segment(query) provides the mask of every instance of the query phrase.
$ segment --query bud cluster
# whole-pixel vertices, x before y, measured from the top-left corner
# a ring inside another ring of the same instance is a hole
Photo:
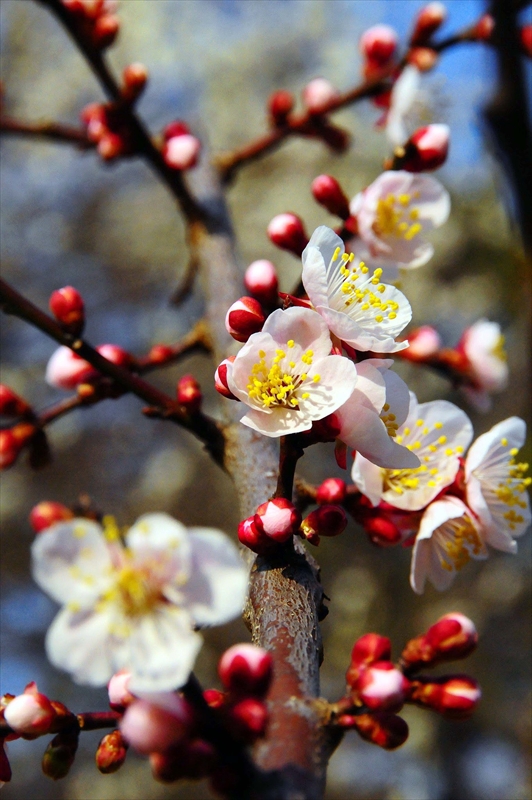
[[[97,152],[104,161],[112,161],[120,157],[131,155],[135,152],[134,143],[132,139],[128,123],[123,111],[117,104],[91,103],[81,111],[80,118],[86,127],[87,137],[96,144]]]
[[[62,4],[72,15],[80,32],[91,46],[97,50],[102,50],[110,46],[115,40],[119,31],[120,25],[119,19],[114,13],[117,6],[116,0],[61,0]]]

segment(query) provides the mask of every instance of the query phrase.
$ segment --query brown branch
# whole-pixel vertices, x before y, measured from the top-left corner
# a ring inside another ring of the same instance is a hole
[[[18,120],[5,116],[0,116],[0,133],[10,135],[16,134],[26,136],[43,138],[62,143],[74,144],[83,150],[90,149],[95,147],[95,143],[89,140],[85,131],[75,127],[49,121],[37,123],[31,123]]]

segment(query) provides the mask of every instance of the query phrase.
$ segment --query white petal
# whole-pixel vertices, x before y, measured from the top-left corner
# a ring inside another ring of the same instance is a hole
[[[319,249],[309,244],[303,253],[303,262],[302,279],[303,285],[311,303],[315,306],[327,305],[327,276],[326,265],[323,257]]]
[[[44,591],[59,603],[74,601],[83,605],[91,605],[103,590],[108,586],[111,561],[109,550],[103,535],[102,528],[95,522],[80,518],[65,522],[56,523],[38,535],[32,545],[32,572],[34,579]]]
[[[164,556],[167,569],[171,569],[172,564],[175,571],[188,574],[190,570],[190,546],[186,527],[165,513],[152,513],[141,516],[129,530],[126,536],[126,544],[134,553],[138,560],[159,555]]]
[[[98,613],[92,610],[76,613],[64,608],[55,618],[47,633],[45,644],[48,657],[55,666],[69,672],[77,683],[88,684],[95,686],[105,685],[116,671],[116,664],[114,659],[113,638],[110,633],[112,622],[111,617],[105,613]]]
[[[248,590],[249,572],[237,549],[226,535],[214,529],[206,528],[193,528],[189,530],[193,554],[193,567],[190,580],[182,589],[185,604],[197,625],[221,625],[238,616],[242,613]]]
[[[275,341],[284,346],[289,340],[293,340],[304,350],[313,349],[315,358],[319,358],[329,354],[332,346],[328,329],[318,313],[311,309],[299,307],[292,307],[285,310],[278,309],[268,317],[264,325],[262,333],[269,333]]]
[[[249,427],[269,437],[275,438],[288,434],[306,431],[312,427],[312,420],[300,412],[293,409],[278,407],[270,411],[270,413],[264,413],[253,408],[241,418],[240,422]]]
[[[498,423],[489,431],[477,438],[470,448],[466,459],[465,470],[466,481],[472,472],[478,468],[481,464],[489,459],[490,463],[500,463],[507,460],[509,449],[514,448],[521,448],[526,438],[526,423],[518,417],[512,417]],[[502,444],[503,439],[507,439],[507,445]]]
[[[395,414],[397,424],[402,425],[408,416],[409,410],[409,392],[407,384],[394,372],[390,369],[386,369],[383,373],[386,386],[386,403],[390,406],[389,413]]]
[[[318,420],[337,410],[351,396],[357,381],[357,372],[355,364],[343,356],[333,355],[314,362],[308,371],[308,378],[301,386],[301,394],[308,393],[310,397],[299,400],[302,412],[309,415],[312,420]],[[319,377],[318,381],[314,382],[314,377]]]
[[[372,502],[373,506],[377,506],[381,500],[383,489],[383,474],[380,468],[366,459],[358,452],[353,463],[351,476],[353,481],[362,494]]]
[[[379,415],[372,409],[361,406],[357,409],[357,414],[351,418],[351,427],[343,427],[339,436],[349,447],[354,449],[371,462],[381,467],[402,469],[407,468],[416,468],[420,465],[418,458],[406,448],[398,445],[389,435]]]

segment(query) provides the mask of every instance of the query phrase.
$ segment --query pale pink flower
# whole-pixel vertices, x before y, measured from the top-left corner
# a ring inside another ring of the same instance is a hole
[[[286,310],[276,310],[268,317],[261,332],[252,335],[240,351],[233,363],[227,363],[227,383],[231,392],[251,409],[241,420],[242,423],[270,437],[310,430],[313,421],[322,419],[332,413],[347,400],[355,387],[356,379],[356,367],[350,360],[338,355],[330,355],[332,345],[327,326],[319,314],[309,308],[293,307]]]
[[[168,690],[181,686],[187,679],[203,639],[193,628],[198,626],[224,623],[241,613],[247,590],[247,571],[234,545],[219,531],[207,528],[186,528],[166,514],[144,514],[126,534],[123,543],[115,523],[107,518],[104,528],[92,521],[82,518],[56,524],[39,534],[32,546],[33,574],[36,581],[52,598],[64,606],[51,625],[46,638],[47,653],[53,664],[70,672],[77,683],[104,685],[118,669],[128,669],[132,674],[127,688],[132,692]]]
[[[408,346],[408,342],[396,342],[395,338],[406,327],[412,316],[410,304],[404,295],[395,287],[381,282],[382,269],[371,270],[353,255],[345,254],[343,241],[328,227],[320,226],[314,232],[302,255],[303,266],[302,281],[309,298],[316,310],[323,318],[332,332],[342,341],[359,350],[389,353],[401,350]]]
[[[527,489],[530,485],[532,478],[524,476],[529,464],[517,462],[518,450],[524,443],[526,435],[526,423],[518,417],[511,417],[497,424],[489,431],[478,438],[469,449],[465,464],[465,475],[467,503],[479,520],[483,539],[494,548],[511,553],[517,552],[517,545],[514,539],[523,535],[531,523],[530,503]]]
[[[467,358],[474,379],[477,384],[477,388],[467,387],[465,393],[474,406],[482,411],[489,410],[491,404],[489,393],[499,392],[507,387],[509,373],[504,346],[504,338],[501,333],[501,329],[498,324],[484,319],[480,319],[465,331],[457,347]]]
[[[353,465],[352,474],[353,481],[364,495],[376,506],[382,499],[397,508],[412,511],[424,508],[447,486],[453,482],[460,465],[460,460],[472,438],[473,432],[472,425],[466,414],[452,403],[440,400],[418,405],[415,395],[411,394],[410,407],[407,418],[397,431],[395,443],[411,450],[419,459],[421,466],[411,469],[381,469],[358,452]]]
[[[419,95],[421,75],[418,69],[412,65],[407,65],[395,83],[391,93],[390,106],[386,116],[386,134],[388,139],[393,146],[404,145],[410,135],[407,129],[406,119]]]

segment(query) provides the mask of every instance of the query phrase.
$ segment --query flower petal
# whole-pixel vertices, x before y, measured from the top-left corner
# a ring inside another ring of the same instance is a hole
[[[61,669],[68,671],[76,682],[96,686],[105,685],[115,672],[117,667],[114,657],[111,631],[112,623],[111,615],[90,610],[74,612],[65,607],[55,618],[47,633],[45,644],[48,657],[52,664]]]
[[[363,495],[369,499],[374,507],[380,503],[383,492],[383,473],[380,467],[376,465],[357,452],[353,465],[351,476],[353,481]]]

